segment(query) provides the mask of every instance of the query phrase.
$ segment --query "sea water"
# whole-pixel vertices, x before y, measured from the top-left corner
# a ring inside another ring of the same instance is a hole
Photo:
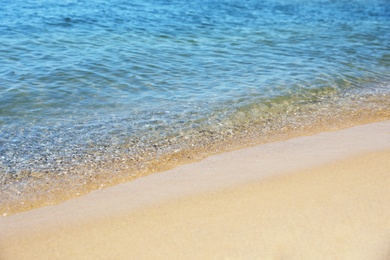
[[[354,120],[360,116],[388,115],[390,105],[390,2],[386,0],[139,0],[126,1],[80,0],[20,0],[8,1],[0,0],[0,211],[5,214],[45,201],[55,201],[57,196],[68,197],[121,180],[127,180],[151,171],[163,169],[162,164],[171,165],[200,154],[206,154],[221,151],[224,144],[239,142],[244,139],[254,143],[265,140],[275,133],[288,134],[289,130],[305,129],[320,122],[324,124]]]

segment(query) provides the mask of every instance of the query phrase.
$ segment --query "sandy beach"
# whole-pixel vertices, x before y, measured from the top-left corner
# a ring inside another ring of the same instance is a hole
[[[331,132],[326,132],[247,148],[210,157],[199,162],[181,166],[168,171],[154,174],[126,183],[93,192],[81,197],[69,200],[57,205],[44,207],[0,218],[0,260],[15,259],[355,259],[390,259],[390,120]]]

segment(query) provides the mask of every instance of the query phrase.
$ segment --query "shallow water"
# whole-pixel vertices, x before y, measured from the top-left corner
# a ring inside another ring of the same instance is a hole
[[[0,1],[0,178],[2,187],[0,197],[5,212],[12,211],[16,204],[33,204],[38,200],[49,200],[59,194],[73,194],[108,184],[117,179],[126,180],[149,171],[169,159],[179,161],[195,154],[219,151],[222,144],[253,138],[260,142],[276,132],[288,134],[288,129],[305,129],[321,122],[348,121],[363,116],[372,117],[389,115],[390,102],[390,5],[387,0],[317,1],[295,0],[237,1],[231,0],[197,1],[120,1],[21,1]]]

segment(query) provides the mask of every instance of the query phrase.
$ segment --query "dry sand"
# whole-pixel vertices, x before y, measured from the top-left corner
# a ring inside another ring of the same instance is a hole
[[[182,166],[169,171],[155,174],[127,183],[95,192],[57,205],[39,208],[0,219],[0,259],[236,259],[390,259],[390,120],[332,132],[328,132],[244,149],[210,157],[200,162]]]

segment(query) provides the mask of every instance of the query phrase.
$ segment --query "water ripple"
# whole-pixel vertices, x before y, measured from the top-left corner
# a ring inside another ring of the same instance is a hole
[[[390,6],[386,0],[359,1],[254,0],[244,1],[229,0],[163,1],[93,1],[16,0],[12,1],[1,1],[0,20],[0,179],[5,188],[2,197],[15,198],[14,190],[27,194],[28,187],[36,187],[34,194],[49,194],[40,185],[50,180],[58,190],[66,182],[87,186],[87,178],[103,178],[102,183],[111,177],[100,177],[99,168],[108,169],[113,172],[123,168],[130,175],[147,165],[148,160],[176,155],[183,151],[217,149],[215,143],[231,140],[244,133],[266,139],[268,134],[287,128],[304,127],[323,118],[341,118],[345,115],[358,115],[362,109],[367,113],[382,114],[389,108],[390,28]]]

